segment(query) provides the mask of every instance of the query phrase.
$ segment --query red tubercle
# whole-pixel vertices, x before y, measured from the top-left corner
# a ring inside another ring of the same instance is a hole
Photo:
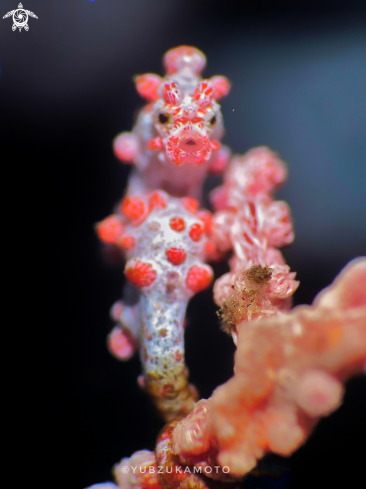
[[[154,209],[161,209],[166,208],[167,204],[165,199],[161,192],[157,191],[151,194],[149,198],[149,209],[150,211]]]
[[[196,199],[192,197],[185,197],[180,199],[181,202],[186,209],[192,213],[195,214],[199,207],[199,201]]]
[[[210,240],[208,240],[204,245],[204,252],[206,257],[210,257],[215,254],[216,250],[216,246],[214,242]]]
[[[225,254],[218,249],[216,244],[215,242],[211,240],[207,240],[204,246],[205,260],[213,262],[216,262],[222,260],[225,255]]]
[[[192,240],[196,242],[200,241],[201,238],[204,231],[203,227],[200,223],[196,223],[191,226],[189,231],[189,235]]]
[[[153,138],[147,141],[147,148],[152,151],[162,149],[163,147],[163,142],[161,138],[159,137],[155,137],[157,138]]]
[[[155,74],[148,73],[138,76],[136,76],[134,81],[135,81],[137,91],[142,97],[151,102],[155,102],[159,97],[158,89],[163,81],[161,77]]]
[[[199,211],[198,210],[197,217],[203,221],[204,227],[204,232],[207,234],[205,235],[210,235],[212,228],[212,214],[210,211],[203,209]]]
[[[125,274],[129,281],[134,285],[140,288],[149,286],[156,280],[157,274],[153,268],[151,264],[132,259],[126,265],[125,270]]]
[[[217,76],[213,76],[210,80],[214,87],[214,98],[217,100],[223,97],[227,96],[230,91],[231,85],[228,79],[224,76],[216,75]]]
[[[97,224],[96,227],[97,234],[101,241],[110,244],[116,244],[120,236],[124,230],[124,226],[121,217],[117,215],[111,215],[106,218],[102,221]]]
[[[131,235],[125,234],[119,239],[117,243],[118,245],[119,246],[126,250],[131,250],[135,247],[136,243],[136,242],[135,238]]]
[[[187,288],[196,293],[205,289],[209,286],[211,282],[213,277],[212,270],[208,267],[203,268],[203,267],[194,266],[189,269],[186,279],[186,284]]]
[[[169,224],[171,229],[177,232],[181,232],[185,230],[186,224],[185,226],[185,221],[181,218],[177,217],[173,217],[172,219],[171,217]]]
[[[121,204],[121,212],[128,218],[132,221],[138,220],[145,216],[147,212],[146,206],[143,200],[137,197],[126,197]]]
[[[185,261],[186,257],[186,251],[180,248],[171,248],[166,251],[167,258],[169,262],[176,266],[181,264]]]
[[[212,140],[210,143],[212,151],[217,151],[221,149],[221,143],[217,140]]]
[[[145,390],[146,388],[146,381],[143,375],[139,375],[137,379],[137,383],[141,389]]]
[[[162,397],[171,397],[172,393],[174,393],[174,386],[171,384],[167,384],[165,385],[164,385],[161,393]]]
[[[174,359],[175,361],[180,362],[183,358],[184,356],[182,352],[178,350],[174,353]],[[188,375],[187,376],[188,378]]]

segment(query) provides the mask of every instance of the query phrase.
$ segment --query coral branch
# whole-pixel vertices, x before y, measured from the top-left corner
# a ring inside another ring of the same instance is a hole
[[[250,151],[242,157],[235,157],[225,176],[224,184],[213,192],[212,201],[218,211],[214,215],[212,229],[212,238],[220,251],[233,251],[233,256],[230,262],[231,271],[216,281],[214,289],[214,301],[222,308],[221,313],[224,330],[232,333],[235,342],[237,332],[234,324],[240,320],[250,320],[269,316],[290,308],[292,295],[299,285],[295,278],[295,273],[291,273],[281,254],[276,248],[291,243],[294,237],[289,208],[285,202],[273,201],[272,193],[286,178],[286,168],[279,158],[267,148],[258,148]],[[255,280],[259,273],[266,276],[266,280]]]
[[[235,358],[235,376],[217,389],[209,401],[200,401],[190,415],[177,426],[173,434],[173,450],[180,460],[190,464],[209,457],[213,447],[217,452],[217,460],[221,466],[230,466],[231,474],[244,475],[254,468],[259,458],[269,451],[282,455],[289,455],[305,441],[320,417],[328,415],[340,405],[343,393],[342,383],[353,374],[365,371],[366,349],[366,259],[359,259],[350,264],[335,281],[332,286],[320,293],[312,306],[299,306],[289,313],[238,325],[238,347]]]
[[[366,258],[349,265],[328,289],[319,294],[312,306],[300,306],[289,312],[292,296],[299,285],[278,248],[290,244],[294,239],[289,206],[284,202],[274,200],[273,193],[286,179],[287,171],[283,162],[266,147],[256,148],[230,161],[230,150],[219,143],[224,131],[220,107],[217,101],[228,94],[231,83],[224,77],[200,78],[206,63],[204,54],[192,46],[179,46],[164,55],[165,77],[149,73],[135,77],[137,92],[149,102],[140,112],[132,132],[119,134],[112,143],[117,158],[133,165],[126,194],[113,213],[95,227],[102,242],[119,250],[125,260],[126,285],[123,298],[112,306],[111,315],[117,324],[108,337],[109,351],[120,360],[127,360],[139,350],[143,373],[137,381],[149,394],[167,424],[158,436],[155,452],[139,451],[115,465],[114,474],[119,489],[215,489],[232,487],[255,467],[259,459],[269,452],[287,456],[304,443],[319,419],[335,410],[342,402],[343,382],[352,375],[366,370]],[[225,331],[231,333],[237,348],[233,378],[215,390],[211,398],[197,402],[198,394],[189,383],[184,358],[184,317],[189,298],[210,285],[214,275],[207,261],[220,259],[231,252],[230,272],[219,278],[214,285],[214,296]],[[223,184],[210,195],[215,213],[199,208],[203,182],[208,173],[217,174],[225,171]],[[94,489],[117,489],[116,484],[98,484]]]

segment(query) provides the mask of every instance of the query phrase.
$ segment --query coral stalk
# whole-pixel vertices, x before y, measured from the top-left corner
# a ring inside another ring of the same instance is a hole
[[[135,78],[137,92],[149,102],[141,111],[132,132],[119,134],[113,143],[118,158],[134,165],[126,194],[112,214],[97,225],[98,235],[105,244],[117,248],[124,258],[127,282],[123,299],[112,307],[111,316],[117,323],[108,338],[109,349],[119,359],[126,360],[139,350],[142,366],[139,383],[149,394],[166,423],[157,440],[155,453],[144,449],[123,460],[114,467],[114,475],[119,489],[216,489],[233,487],[252,470],[265,454],[271,452],[288,456],[304,443],[320,418],[333,412],[342,402],[343,382],[352,375],[366,371],[366,258],[355,261],[346,268],[329,288],[320,293],[311,306],[299,306],[290,311],[292,296],[299,284],[278,249],[294,240],[290,209],[285,202],[274,200],[273,194],[286,179],[287,168],[277,155],[263,146],[230,160],[230,151],[219,143],[224,131],[221,112],[217,101],[229,92],[230,84],[224,76],[201,79],[206,57],[198,49],[182,45],[167,52],[164,58],[166,75],[144,74]],[[214,274],[207,262],[230,255],[230,271],[218,279],[214,286],[214,296],[225,331],[231,334],[237,347],[233,378],[215,390],[210,399],[197,401],[198,393],[189,383],[184,358],[184,321],[187,304],[191,297],[209,286]],[[214,213],[199,208],[203,182],[207,174],[224,172],[223,182],[211,195]],[[95,487],[111,489],[117,486],[107,483]]]
[[[343,394],[342,384],[351,376],[365,371],[366,359],[366,294],[364,286],[366,282],[366,259],[359,259],[350,264],[328,289],[319,294],[312,306],[298,306],[288,313],[238,324],[238,346],[235,358],[234,377],[217,389],[208,401],[200,401],[193,412],[177,426],[173,434],[173,450],[185,464],[203,460],[214,446],[216,447],[218,464],[230,466],[231,474],[242,476],[253,470],[259,458],[270,451],[287,457],[303,444],[320,418],[329,414],[339,407]],[[200,408],[204,402],[204,411]]]

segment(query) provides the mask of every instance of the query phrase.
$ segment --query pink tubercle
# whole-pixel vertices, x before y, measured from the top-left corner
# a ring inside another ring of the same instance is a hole
[[[120,360],[127,360],[131,358],[134,353],[135,348],[134,343],[131,337],[125,332],[124,332],[120,326],[116,326],[107,337],[107,342],[109,351],[117,358]]]
[[[199,208],[199,201],[196,199],[192,197],[185,197],[180,199],[181,202],[186,209],[192,213],[195,214]]]
[[[101,241],[110,244],[116,244],[119,238],[124,230],[124,225],[120,216],[114,214],[109,216],[102,221],[96,225],[96,230]]]
[[[145,217],[148,211],[145,203],[143,199],[138,197],[134,196],[132,197],[127,197],[122,200],[121,207],[121,211],[123,215],[132,221],[138,221]]]
[[[122,161],[129,163],[133,163],[136,158],[138,154],[139,149],[138,142],[135,136],[131,133],[127,132],[123,132],[116,137],[113,142],[113,149],[116,156]]]
[[[163,143],[161,138],[160,137],[156,137],[149,140],[148,139],[147,146],[148,149],[153,151],[158,150],[163,148]]]
[[[164,56],[163,62],[168,75],[169,74],[172,74],[186,67],[191,69],[194,73],[199,74],[204,68],[206,64],[206,60],[205,56],[201,51],[194,47],[190,46],[183,45],[178,47],[170,49]]]
[[[129,251],[133,249],[136,245],[136,241],[134,237],[133,236],[128,234],[124,234],[118,241],[117,243],[118,245],[119,246],[125,250]]]
[[[150,102],[155,102],[159,97],[158,89],[163,81],[161,77],[155,74],[149,73],[134,77],[135,81],[137,92],[144,98]]]
[[[110,315],[113,320],[117,322],[118,320],[119,322],[122,313],[124,309],[124,305],[122,301],[118,301],[114,303],[110,311]]]

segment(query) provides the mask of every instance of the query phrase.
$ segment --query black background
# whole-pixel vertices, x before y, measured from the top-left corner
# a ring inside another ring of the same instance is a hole
[[[225,140],[237,153],[264,143],[280,153],[289,166],[290,179],[279,195],[291,204],[297,239],[284,254],[302,282],[294,302],[310,303],[318,291],[331,282],[347,261],[366,252],[366,27],[365,2],[345,1],[255,0],[251,1],[147,0],[27,0],[23,6],[38,15],[38,20],[30,18],[28,32],[11,31],[11,18],[0,21],[0,112],[3,213],[3,270],[11,272],[3,278],[8,294],[3,306],[12,304],[4,330],[11,333],[3,342],[3,403],[17,419],[8,426],[21,428],[12,436],[18,468],[13,475],[16,487],[24,484],[24,477],[45,487],[78,489],[110,479],[112,464],[139,449],[152,449],[161,422],[135,381],[141,369],[137,357],[125,364],[117,362],[106,351],[105,338],[112,325],[107,313],[112,303],[119,298],[123,281],[122,266],[105,262],[92,225],[110,213],[114,204],[122,195],[129,169],[114,158],[110,142],[119,131],[131,129],[135,109],[143,104],[133,88],[132,77],[135,73],[161,72],[161,57],[166,50],[180,44],[197,45],[208,57],[207,75],[226,74],[233,82],[232,92],[222,103],[227,132]],[[364,483],[366,392],[365,377],[348,382],[344,404],[338,412],[322,421],[306,445],[286,463],[292,470],[291,488],[361,487]],[[219,330],[210,290],[193,299],[188,309],[187,360],[192,380],[204,398],[231,376],[234,349],[231,340]],[[15,8],[18,0],[0,0],[1,16]],[[25,475],[23,465],[31,454],[36,459]],[[216,268],[218,275],[225,271],[224,265]]]

